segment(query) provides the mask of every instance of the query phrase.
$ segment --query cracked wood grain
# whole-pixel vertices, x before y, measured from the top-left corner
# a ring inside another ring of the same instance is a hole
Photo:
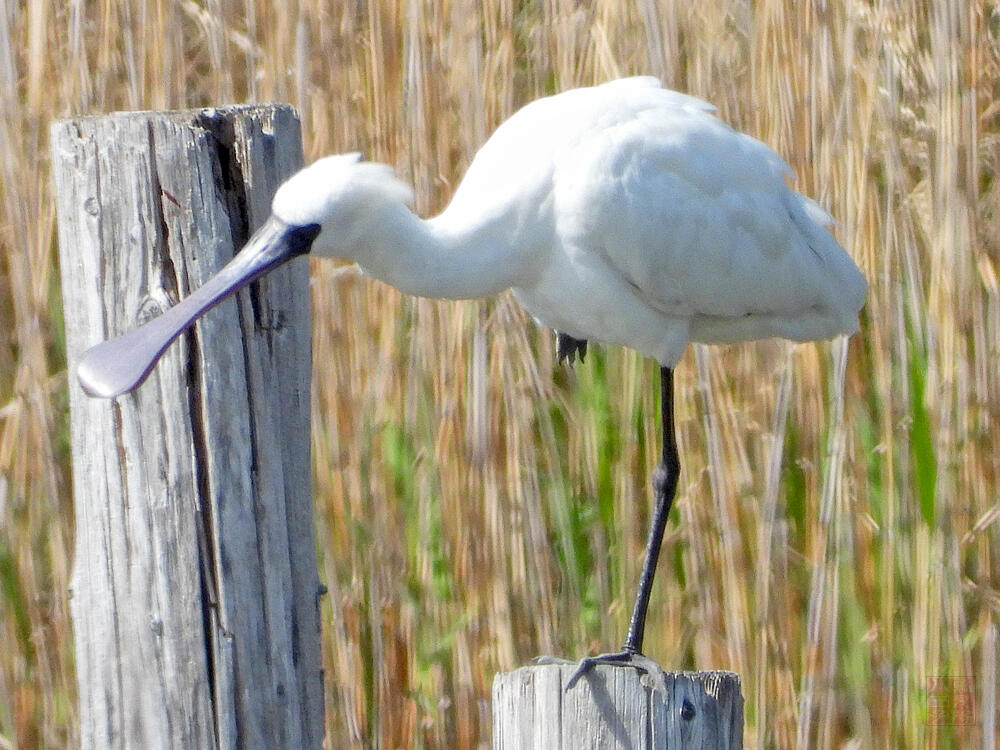
[[[595,666],[568,691],[565,686],[578,667],[575,663],[554,663],[529,666],[495,676],[493,688],[493,750],[577,750],[584,748],[627,750],[741,750],[743,731],[743,702],[738,675],[727,671],[665,672],[663,688],[635,669],[604,665]]]
[[[134,392],[110,401],[89,399],[69,377],[76,536],[75,564],[71,590],[80,698],[81,746],[91,748],[319,748],[323,737],[323,700],[309,438],[310,319],[307,260],[301,259],[284,266],[217,307],[171,347],[148,380]],[[86,347],[126,331],[190,293],[223,265],[267,217],[273,192],[302,162],[298,119],[290,107],[268,105],[163,113],[124,113],[56,122],[51,133],[69,369]]]

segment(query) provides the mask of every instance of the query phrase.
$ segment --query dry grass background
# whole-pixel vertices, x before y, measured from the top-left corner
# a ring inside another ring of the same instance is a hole
[[[637,71],[659,75],[668,85],[714,101],[724,119],[772,144],[798,171],[800,187],[841,219],[837,233],[872,281],[861,334],[845,343],[792,346],[774,342],[690,352],[679,368],[677,390],[683,471],[646,635],[649,654],[669,667],[736,669],[745,683],[748,748],[994,747],[1000,601],[1000,289],[1000,182],[1000,5],[982,0],[874,1],[490,0],[308,0],[272,5],[248,0],[103,0],[87,3],[20,0],[0,11],[0,748],[63,747],[75,743],[72,633],[66,598],[72,540],[62,328],[46,130],[54,117],[118,109],[190,107],[244,100],[289,100],[301,111],[307,158],[357,148],[415,182],[419,210],[430,213],[444,206],[471,156],[497,123],[536,96]],[[572,373],[555,367],[551,335],[536,328],[508,297],[462,304],[410,299],[352,272],[315,266],[314,465],[322,575],[330,590],[324,608],[329,746],[475,748],[488,741],[491,676],[543,652],[572,656],[616,646],[624,633],[650,509],[648,478],[657,444],[655,365],[619,349],[596,352]],[[930,689],[941,675],[974,689],[975,726],[935,726]]]

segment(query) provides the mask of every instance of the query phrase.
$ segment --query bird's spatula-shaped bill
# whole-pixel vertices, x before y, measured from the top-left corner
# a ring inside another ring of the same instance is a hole
[[[185,299],[156,318],[122,336],[93,346],[84,353],[77,366],[77,376],[84,391],[90,396],[108,398],[118,396],[135,388],[143,382],[169,344],[206,312],[225,298],[276,267],[297,256],[309,252],[313,241],[320,232],[320,225],[291,226],[272,216],[253,236],[239,253],[211,279]]]

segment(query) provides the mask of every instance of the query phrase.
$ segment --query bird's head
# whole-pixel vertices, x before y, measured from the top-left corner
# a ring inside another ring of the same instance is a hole
[[[312,243],[310,251],[315,255],[352,258],[359,249],[359,244],[373,222],[380,222],[384,209],[413,203],[413,189],[397,178],[389,165],[363,161],[358,152],[322,158],[295,174],[279,187],[272,202],[272,220],[288,226],[292,232],[299,227],[318,227],[319,231]]]
[[[116,339],[104,342],[87,351],[78,363],[77,372],[84,389],[93,396],[111,397],[126,392],[142,382],[166,347],[186,328],[215,304],[286,261],[306,253],[355,259],[367,252],[363,238],[386,217],[386,211],[412,202],[412,190],[397,178],[388,165],[361,161],[360,154],[348,154],[323,158],[295,174],[280,186],[272,202],[272,214],[234,258],[211,279],[164,315]]]

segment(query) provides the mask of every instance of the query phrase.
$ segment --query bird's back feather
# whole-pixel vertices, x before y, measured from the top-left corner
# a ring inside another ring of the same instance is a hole
[[[790,189],[791,169],[773,150],[754,138],[735,131],[713,115],[714,107],[698,99],[662,88],[655,78],[641,77],[568,92],[530,103],[501,126],[476,156],[446,215],[493,215],[518,236],[511,243],[545,256],[549,271],[517,291],[522,303],[546,324],[579,337],[637,346],[621,319],[641,303],[663,318],[663,326],[677,326],[685,340],[720,342],[780,336],[802,341],[853,332],[868,288],[863,275],[825,227],[832,220],[821,207]],[[588,294],[587,283],[602,283],[616,274],[617,295],[635,294],[619,311],[587,310],[588,305],[614,306],[615,295]],[[564,275],[578,273],[577,302],[566,312]],[[659,353],[661,361],[680,353]],[[656,357],[655,345],[644,350]]]

